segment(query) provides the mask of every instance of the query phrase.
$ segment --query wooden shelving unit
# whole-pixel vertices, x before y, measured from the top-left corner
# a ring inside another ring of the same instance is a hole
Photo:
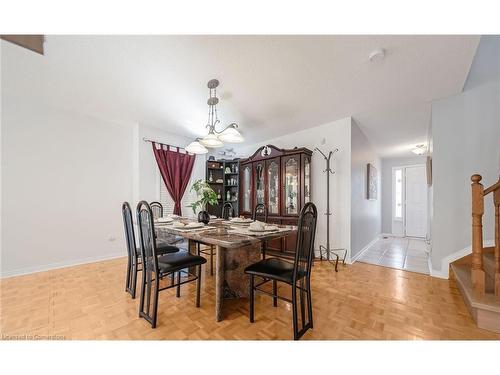
[[[239,215],[239,159],[234,159],[232,160],[217,160],[207,161],[206,168],[206,180],[212,188],[220,197],[217,205],[212,205],[207,208],[210,215],[214,215],[218,217],[222,217],[222,207],[227,202],[231,202],[235,210],[235,214]]]

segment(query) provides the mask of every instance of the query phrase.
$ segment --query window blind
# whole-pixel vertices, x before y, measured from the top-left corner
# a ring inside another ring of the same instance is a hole
[[[157,170],[157,176],[159,196],[159,202],[163,205],[164,211],[164,217],[168,214],[172,214],[174,207],[174,202],[167,189],[158,169]],[[192,185],[192,177],[189,182],[181,202],[182,216],[193,218],[195,217],[191,208],[187,206],[195,202],[197,199],[196,193],[193,190],[191,193],[190,189]]]

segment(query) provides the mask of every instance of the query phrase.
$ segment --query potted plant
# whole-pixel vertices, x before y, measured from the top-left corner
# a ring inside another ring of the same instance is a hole
[[[203,180],[196,180],[192,186],[190,190],[196,192],[198,200],[190,205],[189,205],[193,210],[196,215],[197,208],[201,208],[201,210],[198,214],[198,221],[208,225],[210,218],[209,214],[206,210],[208,204],[213,205],[217,204],[217,195],[207,182]]]

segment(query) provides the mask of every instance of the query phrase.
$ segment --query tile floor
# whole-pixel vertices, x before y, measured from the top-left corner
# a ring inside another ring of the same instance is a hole
[[[426,251],[426,244],[424,240],[408,238],[389,237],[382,238],[375,243],[362,254],[358,261],[365,263],[373,264],[425,274],[429,274],[428,261],[428,254]]]

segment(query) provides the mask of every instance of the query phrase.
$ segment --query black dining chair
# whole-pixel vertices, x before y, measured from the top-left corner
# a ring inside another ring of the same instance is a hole
[[[254,221],[259,220],[257,221],[267,222],[268,218],[268,210],[266,205],[262,203],[255,205],[252,215],[252,220]]]
[[[250,322],[254,323],[254,292],[257,292],[269,295],[273,297],[273,305],[277,307],[277,300],[280,299],[292,304],[293,318],[293,330],[294,340],[298,340],[309,328],[313,329],[313,317],[310,278],[317,219],[317,210],[314,204],[309,201],[302,209],[299,217],[297,238],[295,258],[293,263],[280,258],[272,258],[264,259],[247,267],[244,272],[250,276],[249,295],[250,304],[249,309],[249,316]],[[277,282],[282,282],[291,286],[292,298],[291,300],[278,295],[277,290]],[[258,288],[270,281],[274,284],[272,293]],[[299,292],[300,302],[301,329],[299,329],[298,321],[297,302],[297,291]],[[256,276],[264,280],[255,285],[255,278]],[[305,306],[305,301],[307,295],[307,312]]]
[[[233,206],[231,202],[225,202],[222,208],[222,218],[226,220],[229,220],[230,217],[235,217],[235,211]]]
[[[165,236],[162,240],[161,242],[157,243],[157,244],[160,249],[164,245],[162,244],[172,245],[177,244],[181,242],[183,242],[183,238],[178,236],[172,235],[169,236]],[[162,218],[164,212],[163,207],[161,203],[157,201],[150,202],[150,206],[152,210],[154,219]]]
[[[196,307],[200,307],[201,271],[201,266],[207,261],[203,257],[186,252],[180,252],[159,256],[158,255],[154,225],[153,213],[149,204],[145,201],[140,201],[137,207],[137,221],[139,229],[139,238],[141,253],[143,261],[142,283],[139,308],[139,316],[147,320],[154,329],[157,323],[158,299],[160,291],[176,287],[176,296],[180,298],[180,285],[197,280],[196,293]],[[171,283],[163,287],[160,284],[161,280],[169,276],[171,277]],[[181,281],[181,274],[186,274],[186,280]],[[177,274],[177,279],[174,283],[174,275]],[[195,269],[196,273],[191,272]]]
[[[267,223],[268,217],[268,210],[266,205],[262,203],[255,205],[252,215],[252,219],[253,221],[257,221],[257,220],[262,222]],[[261,250],[263,259],[267,258],[266,257],[267,245],[267,241],[262,241]]]
[[[143,269],[139,267],[142,265],[140,249],[136,247],[136,243],[134,227],[132,219],[132,212],[128,202],[124,202],[122,205],[122,211],[125,233],[128,257],[126,279],[126,292],[130,293],[133,299],[135,299],[137,279],[137,272]],[[166,243],[158,246],[158,254],[161,255],[178,252],[179,248]]]
[[[163,207],[161,203],[157,201],[154,201],[150,203],[150,206],[153,213],[153,218],[155,219],[162,218],[163,216]]]

